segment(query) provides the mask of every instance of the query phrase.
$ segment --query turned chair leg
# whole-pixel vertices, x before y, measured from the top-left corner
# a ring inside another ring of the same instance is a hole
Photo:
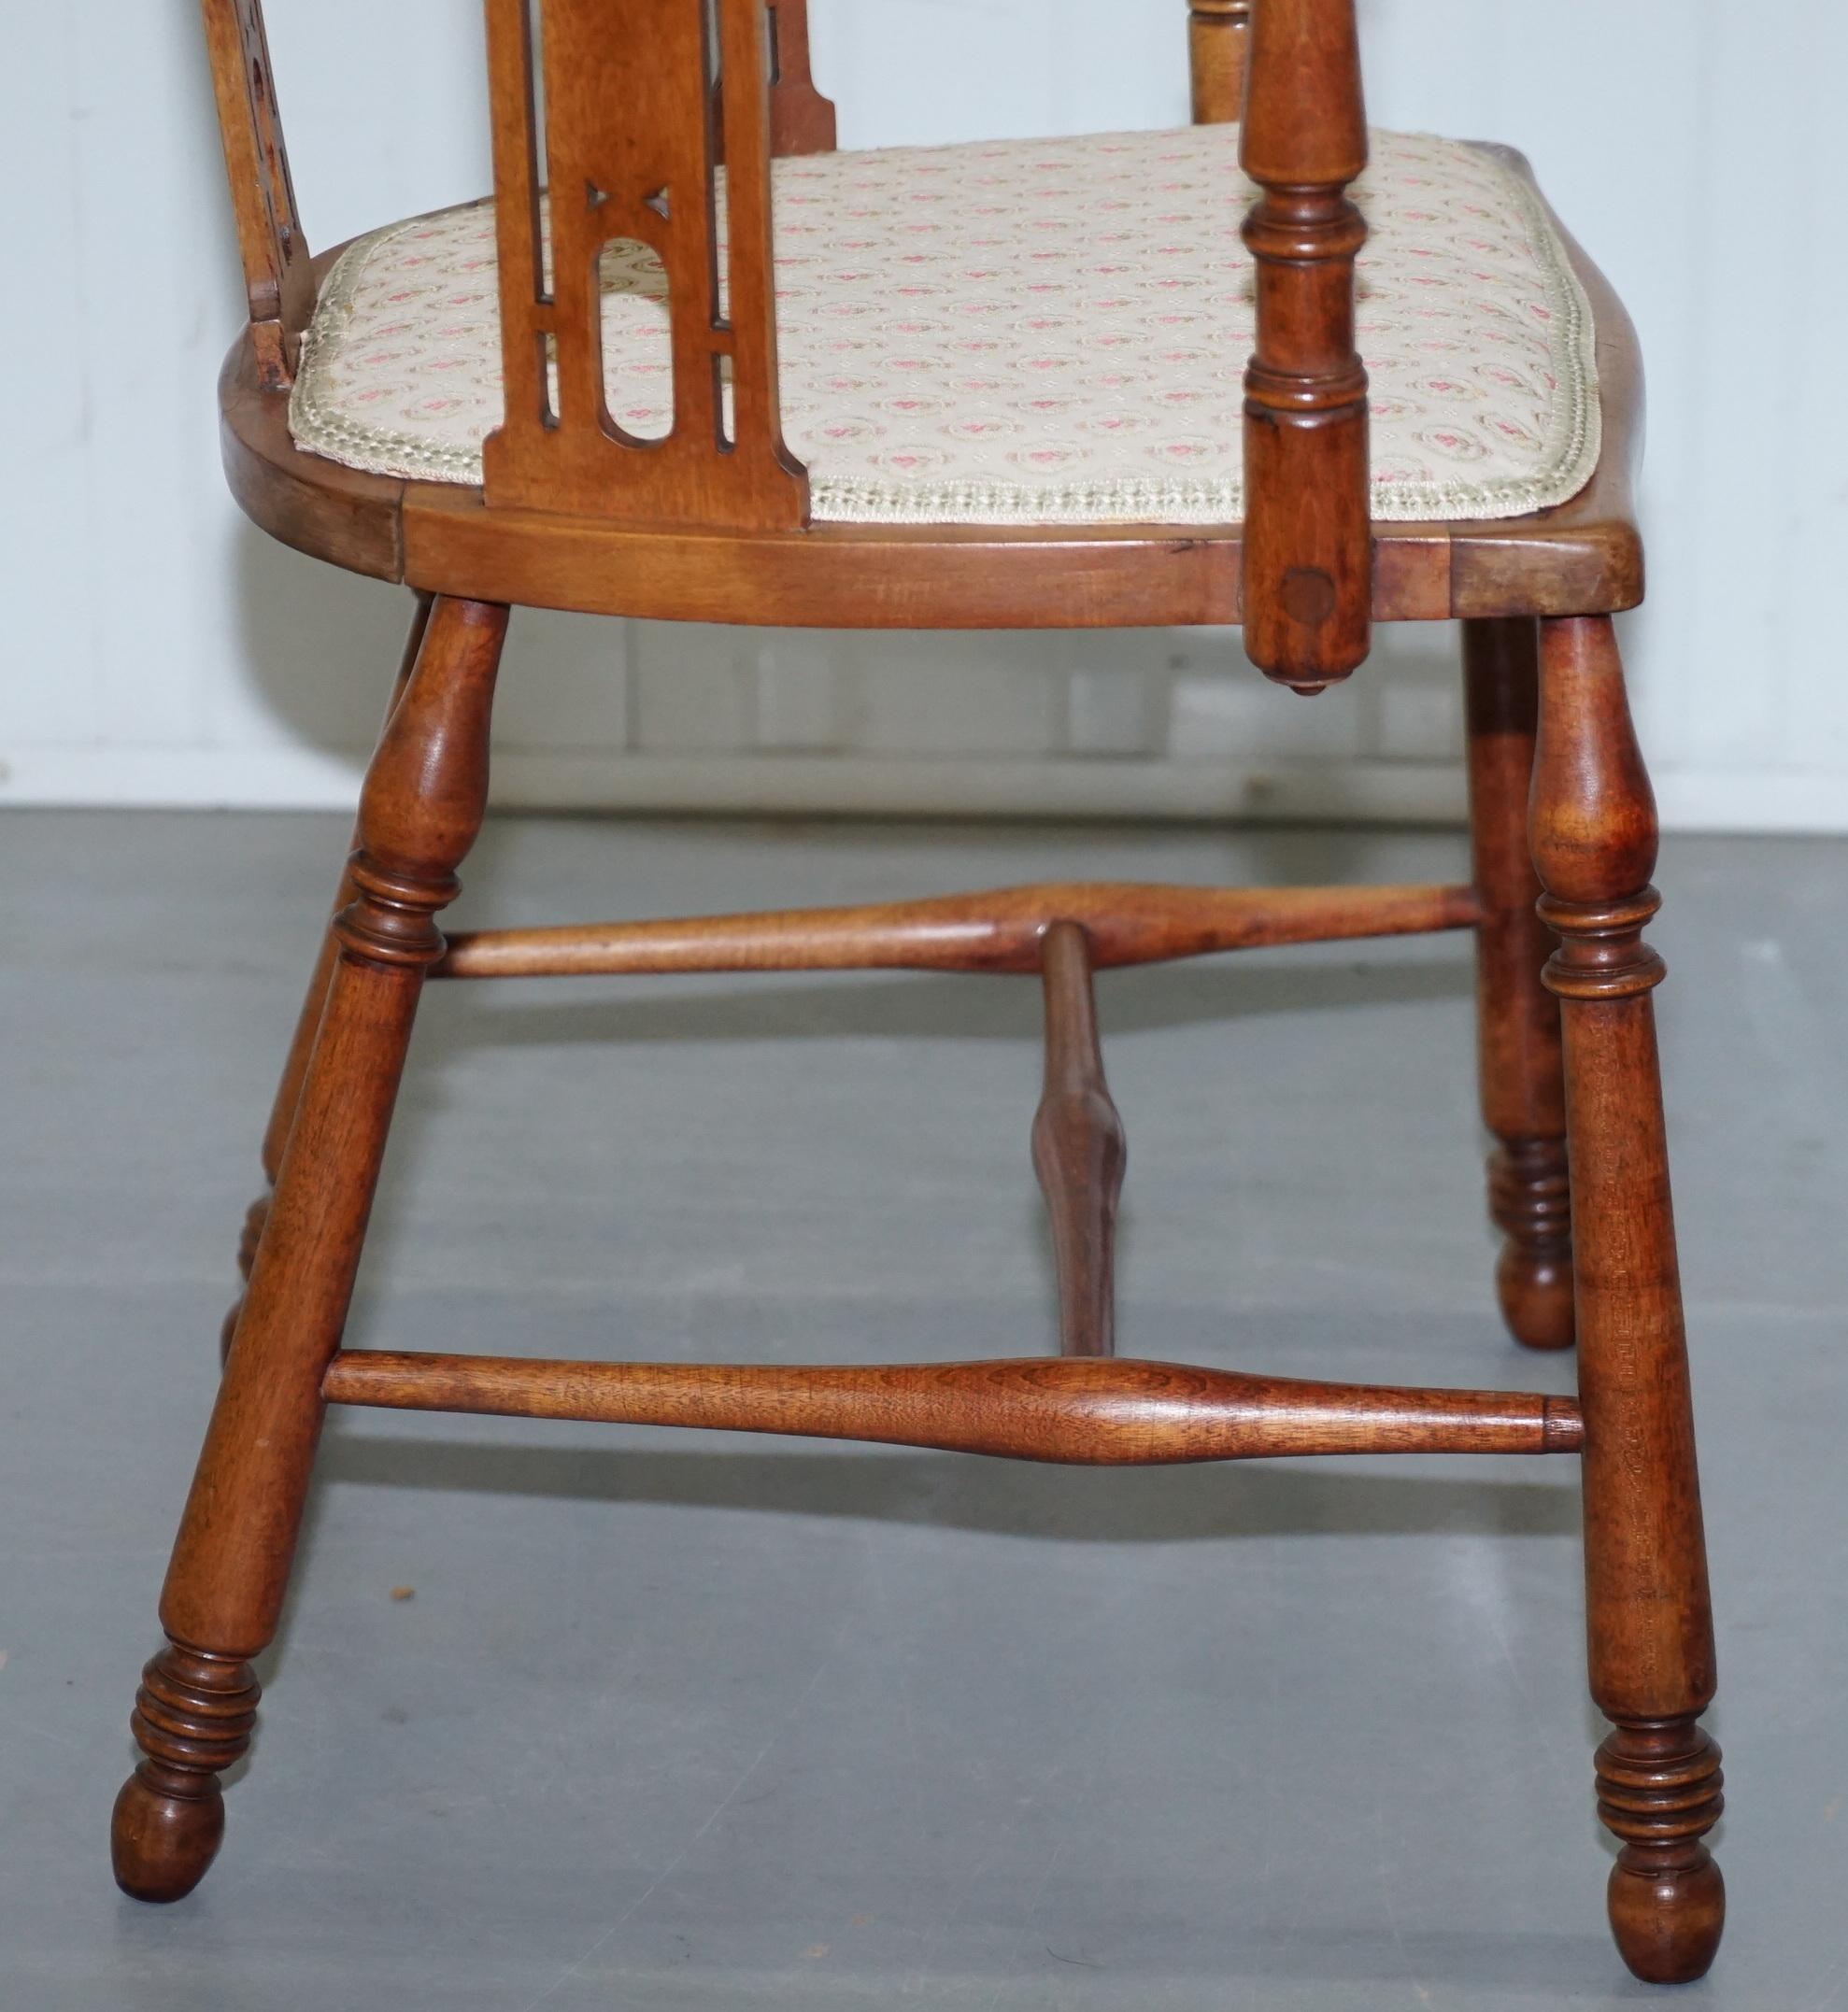
[[[1477,989],[1480,1095],[1485,1124],[1499,1142],[1488,1165],[1490,1213],[1505,1239],[1497,1271],[1498,1296],[1506,1325],[1516,1340],[1532,1349],[1567,1349],[1574,1337],[1570,1191],[1559,1007],[1541,977],[1557,940],[1535,911],[1541,892],[1528,844],[1528,809],[1537,724],[1537,631],[1533,620],[1475,619],[1463,624],[1473,873],[1485,913],[1477,933]]]
[[[323,1013],[338,951],[334,923],[353,900],[355,890],[349,866],[344,866],[327,928],[323,931],[318,958],[305,996],[263,1138],[261,1158],[266,1186],[248,1210],[237,1254],[238,1271],[247,1289],[286,1147],[292,1127],[310,1056]],[[409,636],[384,719],[388,725],[405,688],[421,645],[429,616],[432,597],[419,593]],[[241,1291],[225,1316],[220,1338],[220,1364],[227,1359],[245,1298]],[[360,841],[356,829],[348,854]]]
[[[355,898],[334,925],[338,945],[246,1299],[165,1582],[160,1615],[171,1645],[148,1665],[131,1727],[145,1757],[117,1799],[112,1839],[117,1880],[135,1898],[169,1902],[189,1893],[206,1871],[223,1833],[220,1774],[248,1748],[258,1689],[249,1665],[276,1634],[322,1417],[321,1379],[340,1341],[421,982],[445,947],[434,918],[456,895],[455,871],[475,840],[485,809],[490,701],[508,615],[505,608],[448,600],[435,603],[410,682],[368,772],[351,873]]]
[[[1598,1752],[1599,1814],[1623,1843],[1608,1892],[1612,1928],[1629,1969],[1648,1982],[1681,1982],[1704,1975],[1721,1940],[1725,1885],[1703,1840],[1722,1810],[1718,1749],[1697,1722],[1714,1693],[1714,1653],[1651,992],[1665,970],[1641,935],[1660,902],[1648,882],[1657,855],[1655,806],[1632,730],[1610,618],[1547,621],[1542,628],[1541,721],[1532,815],[1532,853],[1546,893],[1541,910],[1561,941],[1546,981],[1563,1003],[1568,1117],[1577,1247],[1577,1307],[1591,1693],[1615,1728]]]

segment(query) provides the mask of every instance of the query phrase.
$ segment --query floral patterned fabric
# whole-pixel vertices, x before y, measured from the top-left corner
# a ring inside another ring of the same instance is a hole
[[[1253,341],[1253,266],[1237,233],[1254,190],[1236,168],[1236,128],[1211,126],[1170,132],[832,154],[777,162],[774,187],[784,434],[809,471],[816,522],[1220,524],[1242,515],[1242,372]],[[1566,501],[1587,481],[1599,456],[1599,413],[1589,307],[1554,233],[1525,182],[1484,150],[1429,136],[1380,133],[1356,196],[1372,232],[1358,269],[1358,344],[1372,378],[1374,516],[1398,520],[1512,517]],[[503,417],[493,208],[483,203],[388,228],[354,244],[328,277],[291,407],[297,444],[352,467],[422,480],[478,484],[481,442]],[[604,331],[608,410],[636,437],[661,436],[672,421],[665,278],[654,255],[628,243],[604,254]]]

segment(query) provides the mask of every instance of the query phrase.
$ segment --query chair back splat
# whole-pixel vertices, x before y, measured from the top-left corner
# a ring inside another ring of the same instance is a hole
[[[801,529],[807,519],[805,475],[782,444],[776,392],[769,158],[832,150],[836,113],[812,82],[806,0],[488,0],[489,57],[508,418],[486,449],[488,502],[640,522],[756,530]],[[316,305],[316,279],[298,214],[271,71],[262,0],[201,0],[262,386],[287,389]],[[605,409],[596,273],[604,247],[625,238],[657,254],[666,270],[674,332],[675,429],[661,441],[634,441]],[[722,259],[718,168],[728,162],[731,256]]]
[[[1355,347],[1355,265],[1367,228],[1345,191],[1368,162],[1368,141],[1353,0],[1258,0],[1253,13],[1240,160],[1261,191],[1244,225],[1244,240],[1257,261],[1257,346],[1246,376],[1244,439],[1245,496],[1243,594],[1245,649],[1265,673],[1300,690],[1315,691],[1351,673],[1369,654],[1372,583],[1367,375]]]
[[[835,105],[820,93],[813,82],[806,0],[767,0],[772,151],[778,158],[832,152],[837,147],[837,124]]]
[[[203,0],[204,25],[249,308],[260,383],[272,390],[292,382],[302,336],[314,312],[316,289],[307,245],[301,229],[277,101],[260,0]]]
[[[764,0],[544,0],[536,20],[525,0],[489,0],[488,21],[506,418],[483,447],[487,503],[650,523],[799,531],[807,518],[806,474],[783,445],[777,392],[771,223],[771,45]],[[626,244],[654,252],[665,272],[673,375],[673,427],[662,439],[637,439],[605,404],[601,266],[607,248]],[[722,216],[718,177],[720,152],[727,163]]]

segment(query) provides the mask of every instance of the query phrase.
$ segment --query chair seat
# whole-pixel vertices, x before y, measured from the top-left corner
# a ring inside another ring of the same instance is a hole
[[[1237,129],[1209,126],[1165,132],[825,154],[776,163],[776,274],[784,434],[809,472],[817,523],[983,525],[1230,524],[1242,517],[1242,375],[1254,336],[1252,264],[1238,230],[1254,191],[1236,167]],[[1373,515],[1384,521],[1450,522],[1519,517],[1573,498],[1593,475],[1601,444],[1592,314],[1584,290],[1530,182],[1502,156],[1430,135],[1375,133],[1372,165],[1352,191],[1372,233],[1359,265],[1358,343],[1372,379]],[[348,247],[323,283],[289,415],[297,446],[356,470],[419,481],[477,486],[483,440],[503,416],[493,210],[485,202],[384,228]],[[643,440],[669,431],[673,397],[664,274],[651,251],[627,243],[605,252],[604,316],[607,407],[618,427]]]

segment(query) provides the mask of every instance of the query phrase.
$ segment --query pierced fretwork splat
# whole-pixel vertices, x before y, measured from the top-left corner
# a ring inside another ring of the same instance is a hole
[[[490,0],[488,14],[505,380],[506,421],[485,444],[487,502],[638,521],[760,529],[799,529],[806,517],[806,479],[783,445],[777,405],[770,212],[769,33],[764,0],[543,0],[535,39],[526,0]],[[659,441],[636,441],[611,419],[604,399],[599,260],[608,244],[631,239],[658,254],[666,274],[674,383],[672,432]],[[722,254],[718,161],[725,158],[728,255]]]

